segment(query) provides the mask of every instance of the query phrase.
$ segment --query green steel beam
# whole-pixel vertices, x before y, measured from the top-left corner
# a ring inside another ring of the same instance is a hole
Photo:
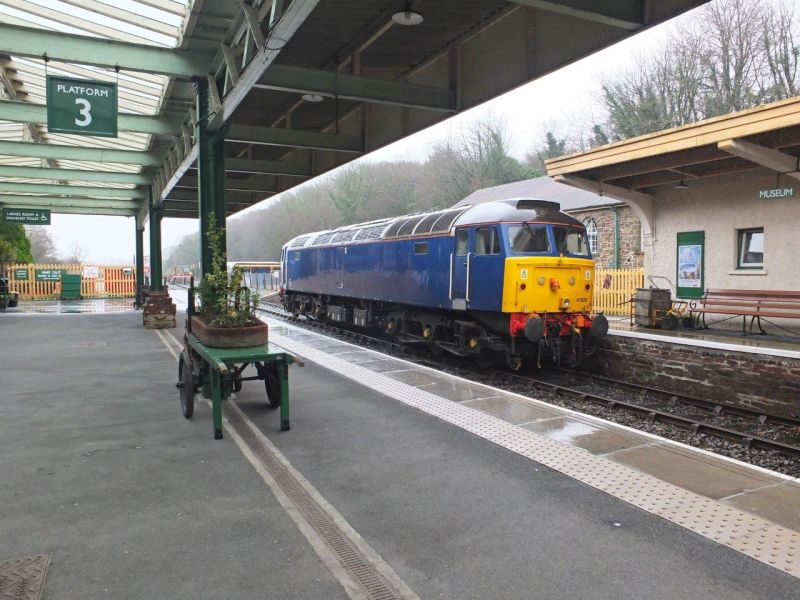
[[[249,191],[267,193],[277,193],[276,186],[273,181],[267,181],[256,179],[238,179],[226,178],[226,190],[233,191]],[[184,177],[173,187],[182,189],[186,188],[196,190],[197,188],[197,177]]]
[[[198,190],[174,189],[164,201],[191,202],[198,203]],[[263,199],[256,195],[251,192],[244,192],[238,193],[227,190],[226,195],[226,203],[240,203],[253,204]],[[250,198],[258,198],[253,200]]]
[[[0,192],[4,192],[40,194],[49,194],[57,196],[77,196],[81,197],[92,196],[112,198],[133,199],[146,199],[146,194],[143,190],[137,189],[125,189],[85,186],[81,186],[50,184],[37,184],[0,181]]]
[[[179,120],[160,116],[153,116],[129,113],[119,113],[118,118],[118,130],[123,131],[143,133],[164,136],[181,136],[181,129]],[[47,124],[47,110],[46,105],[17,102],[9,100],[0,100],[0,116],[4,121],[39,124]]]
[[[310,131],[232,124],[225,135],[225,141],[261,145],[285,146],[299,148],[337,151],[355,153],[364,153],[364,141],[358,136],[339,135]]]
[[[137,213],[135,221],[135,257],[136,279],[135,307],[140,308],[143,303],[144,269],[144,244],[143,239],[144,235],[144,227],[138,214]]]
[[[225,171],[232,172],[256,174],[279,175],[284,175],[304,177],[311,177],[311,172],[310,167],[306,164],[283,161],[266,161],[243,159],[225,158]]]
[[[103,215],[108,216],[114,216],[133,217],[137,214],[136,210],[113,208],[97,208],[75,207],[36,207],[39,208],[50,208],[52,214],[71,214],[92,215],[99,216]],[[9,204],[4,206],[11,208],[30,208],[30,206]]]
[[[583,20],[594,22],[613,27],[633,31],[644,27],[644,23],[637,21],[616,17],[602,12],[598,12],[595,7],[598,3],[594,1],[582,2],[587,8],[581,8],[560,3],[548,0],[511,0],[517,3],[541,10],[547,12],[551,12]],[[639,3],[635,2],[626,3],[636,11]],[[621,1],[620,3],[608,3],[624,5]]]
[[[221,230],[220,251],[227,256],[226,230],[224,133],[208,130],[208,120],[198,119],[195,130],[198,150],[197,164],[198,174],[198,201],[200,233],[200,272],[203,277],[211,272],[213,264],[213,252],[208,235],[212,219]],[[198,115],[206,115],[211,107],[209,86],[204,81],[196,85],[196,109]]]
[[[0,205],[13,206],[18,207],[22,206],[31,207],[65,207],[88,208],[110,208],[132,210],[137,210],[142,203],[132,200],[99,199],[89,198],[70,198],[47,196],[28,196],[20,195],[2,194],[0,197]]]
[[[6,177],[47,180],[116,183],[140,185],[148,185],[151,181],[151,177],[141,173],[125,173],[109,171],[92,171],[88,170],[19,166],[0,166],[0,177]]]
[[[212,53],[155,47],[150,45],[128,43],[92,37],[18,26],[2,23],[0,27],[0,53],[39,59],[45,56],[49,59],[66,62],[160,74],[188,79],[195,76],[205,76],[213,57]]]
[[[150,272],[151,270],[150,287],[151,291],[160,291],[163,289],[162,268],[162,253],[161,226],[162,214],[154,205],[154,198],[152,198],[152,186],[149,194],[150,198],[148,202],[149,210]]]
[[[337,97],[350,100],[403,106],[449,112],[456,112],[456,95],[452,90],[347,74],[338,72],[283,65],[272,65],[253,87],[291,92],[300,94],[313,93],[328,97]]]
[[[23,142],[0,141],[0,155],[30,157],[50,159],[134,164],[145,166],[160,166],[162,161],[157,153],[151,152],[97,148]]]

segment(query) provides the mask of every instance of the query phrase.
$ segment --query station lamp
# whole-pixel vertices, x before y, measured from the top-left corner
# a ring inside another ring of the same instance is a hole
[[[407,1],[403,10],[397,12],[392,15],[392,20],[399,25],[410,26],[420,25],[424,19],[422,15],[417,12],[413,11],[411,7],[412,3],[411,1]]]
[[[674,189],[683,190],[689,189],[689,186],[684,182],[686,181],[682,180],[674,185]]]
[[[302,100],[313,103],[318,103],[323,101],[323,97],[319,94],[313,93],[308,93],[301,96]]]

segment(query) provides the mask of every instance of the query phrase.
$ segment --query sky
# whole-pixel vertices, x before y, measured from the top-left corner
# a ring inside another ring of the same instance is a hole
[[[600,84],[603,78],[630,67],[636,57],[649,52],[665,40],[676,22],[692,17],[690,12],[677,19],[642,32],[593,55],[435,125],[349,163],[403,159],[425,160],[425,149],[435,143],[457,135],[465,125],[489,116],[505,120],[512,134],[512,154],[520,158],[542,138],[547,130],[555,130],[573,135],[581,134],[576,129],[597,111]],[[82,247],[87,263],[106,264],[131,264],[135,252],[134,223],[133,218],[52,214],[51,232],[59,252],[66,255],[75,246]],[[196,219],[163,219],[162,224],[163,257],[168,256],[169,248],[178,244],[184,236],[197,231],[198,223]],[[248,209],[233,218],[247,218],[247,213],[264,207],[273,198]],[[145,235],[145,253],[149,252],[148,231]]]

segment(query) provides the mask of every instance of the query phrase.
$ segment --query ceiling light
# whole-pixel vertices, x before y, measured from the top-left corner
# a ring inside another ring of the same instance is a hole
[[[321,95],[313,93],[302,94],[302,100],[308,102],[315,103],[322,102],[323,98]]]
[[[392,15],[392,20],[399,25],[412,26],[418,25],[422,23],[424,19],[422,15],[416,12],[411,9],[411,2],[406,2],[404,10],[397,12]]]
[[[682,180],[680,182],[674,185],[674,189],[682,190],[689,189],[689,186],[684,182],[686,181]]]

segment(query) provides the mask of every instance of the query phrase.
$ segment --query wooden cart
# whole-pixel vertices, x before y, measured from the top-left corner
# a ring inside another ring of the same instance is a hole
[[[222,439],[222,401],[232,393],[240,391],[244,381],[260,380],[265,382],[268,407],[280,409],[281,430],[290,430],[288,366],[296,361],[295,357],[282,348],[273,344],[238,348],[211,348],[201,343],[195,336],[187,332],[179,362],[177,386],[180,390],[181,409],[185,418],[190,419],[193,415],[195,394],[200,390],[212,403],[214,439]],[[243,376],[243,371],[252,364],[257,372],[255,376]]]

